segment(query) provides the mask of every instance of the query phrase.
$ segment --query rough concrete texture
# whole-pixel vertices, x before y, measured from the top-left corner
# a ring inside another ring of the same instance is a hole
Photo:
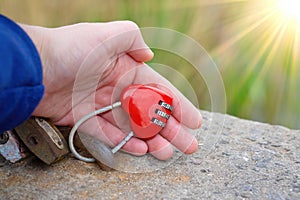
[[[10,164],[0,167],[0,199],[267,199],[271,200],[284,199],[300,199],[300,131],[292,130],[279,126],[274,126],[240,119],[226,115],[203,112],[204,120],[202,128],[195,132],[200,144],[197,153],[190,155],[181,155],[178,151],[173,159],[167,162],[157,161],[150,156],[138,157],[133,157],[123,154],[118,156],[121,163],[116,171],[103,171],[95,164],[81,162],[70,156],[62,161],[51,166],[46,166],[34,158],[28,159],[16,164]]]

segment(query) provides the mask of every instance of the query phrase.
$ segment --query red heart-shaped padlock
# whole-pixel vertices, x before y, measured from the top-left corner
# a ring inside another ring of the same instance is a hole
[[[165,125],[171,114],[172,108],[172,103],[173,99],[170,94],[155,87],[151,85],[131,85],[125,89],[121,95],[121,101],[123,109],[128,113],[130,117],[131,127],[134,133],[137,138],[145,139],[150,138],[154,136],[160,132]]]

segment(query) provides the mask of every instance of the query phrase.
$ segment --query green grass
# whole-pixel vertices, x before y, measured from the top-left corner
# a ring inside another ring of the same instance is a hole
[[[143,0],[109,1],[86,0],[68,1],[55,0],[51,1],[41,0],[11,0],[0,2],[0,12],[20,22],[52,27],[75,23],[83,21],[100,22],[119,20],[132,20],[142,27],[161,27],[173,29],[188,35],[204,47],[212,57],[218,66],[224,80],[227,97],[227,112],[240,117],[257,120],[274,124],[281,124],[293,128],[300,128],[298,121],[300,116],[299,91],[300,83],[299,72],[300,62],[298,58],[300,51],[300,28],[284,22],[278,18],[278,14],[270,13],[262,1],[255,0],[251,1],[213,1],[219,3],[210,3],[211,1],[202,1],[192,0],[188,1],[158,0],[147,1]],[[196,104],[202,109],[211,110],[211,100],[205,83],[188,61],[184,59],[165,51],[155,49],[155,58],[149,63],[160,63],[172,67],[177,73],[163,73],[168,79]],[[192,87],[188,87],[186,81],[178,76],[178,73],[184,76]],[[196,92],[196,101],[193,95],[191,88]],[[158,66],[153,66],[157,70],[163,70]]]

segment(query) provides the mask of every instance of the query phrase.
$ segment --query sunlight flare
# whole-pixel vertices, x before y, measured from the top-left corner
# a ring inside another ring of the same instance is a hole
[[[298,0],[278,0],[277,4],[276,5],[277,9],[281,12],[282,15],[285,19],[294,21],[298,23],[300,26],[300,10],[299,12],[300,6],[300,1]]]

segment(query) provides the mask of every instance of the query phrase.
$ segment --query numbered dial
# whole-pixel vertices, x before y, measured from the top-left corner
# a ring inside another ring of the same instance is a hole
[[[122,92],[121,99],[123,109],[127,112],[130,117],[131,127],[134,133],[135,137],[143,139],[151,138],[160,132],[165,126],[171,114],[173,108],[172,103],[173,99],[171,95],[166,92],[159,89],[151,85],[131,85]]]

